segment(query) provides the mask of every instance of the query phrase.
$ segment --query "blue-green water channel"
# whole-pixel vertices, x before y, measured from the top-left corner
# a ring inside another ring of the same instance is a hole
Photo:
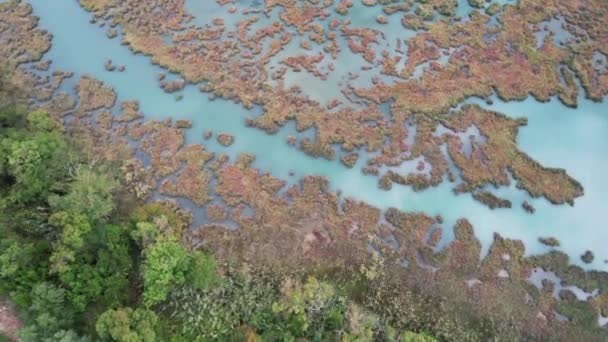
[[[184,99],[179,102],[159,88],[156,78],[161,69],[151,64],[149,57],[133,54],[117,39],[109,40],[103,30],[89,23],[90,14],[81,9],[76,0],[31,0],[36,15],[40,16],[40,26],[54,34],[53,47],[46,57],[53,60],[53,67],[75,72],[76,76],[90,74],[115,88],[121,100],[137,99],[148,119],[163,119],[167,117],[193,120],[193,127],[187,134],[188,143],[204,143],[209,150],[234,156],[243,152],[254,153],[257,158],[254,165],[264,171],[292,182],[307,174],[321,175],[328,178],[333,189],[381,208],[395,207],[409,211],[422,211],[431,215],[441,214],[446,222],[444,227],[449,228],[457,219],[465,217],[471,221],[482,244],[487,250],[495,231],[506,237],[524,240],[528,253],[542,253],[548,249],[537,242],[538,236],[554,236],[561,241],[560,249],[569,254],[573,262],[581,264],[579,257],[586,249],[593,251],[596,257],[591,267],[598,269],[607,269],[604,260],[608,258],[608,226],[605,215],[608,202],[608,103],[593,103],[581,97],[578,109],[568,109],[555,99],[547,103],[540,103],[531,99],[521,102],[504,103],[495,98],[492,106],[473,99],[468,102],[475,102],[514,117],[528,117],[529,125],[521,129],[518,142],[521,149],[546,166],[563,167],[585,187],[585,195],[575,201],[575,206],[555,206],[542,199],[529,199],[527,195],[514,187],[499,190],[498,194],[512,200],[514,209],[491,210],[475,201],[468,195],[455,196],[448,181],[437,187],[417,193],[408,187],[396,186],[389,192],[378,189],[376,177],[363,175],[360,170],[361,162],[352,169],[347,169],[338,162],[311,158],[285,143],[288,135],[295,132],[292,124],[271,136],[259,130],[245,127],[243,119],[259,114],[259,108],[249,111],[229,101],[219,100],[212,101],[193,86],[183,90]],[[227,149],[219,146],[214,140],[203,141],[202,133],[207,130],[230,133],[236,136],[235,144]],[[103,64],[109,57],[117,65],[127,65],[124,73],[105,71]],[[527,214],[519,205],[526,198],[538,211],[533,215]],[[444,233],[444,243],[451,238],[451,228]],[[295,176],[288,175],[295,170]]]

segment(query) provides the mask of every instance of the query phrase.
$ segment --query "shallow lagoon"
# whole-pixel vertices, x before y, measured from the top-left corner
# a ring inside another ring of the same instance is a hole
[[[219,100],[211,101],[194,86],[186,87],[182,101],[175,101],[174,96],[162,92],[155,77],[163,70],[151,64],[148,57],[131,53],[127,47],[121,45],[119,38],[109,40],[103,30],[89,23],[90,15],[79,7],[75,0],[50,1],[46,0],[31,0],[36,15],[41,17],[40,25],[54,34],[53,49],[45,56],[53,60],[53,67],[76,72],[73,81],[83,74],[90,74],[115,88],[120,100],[137,99],[148,119],[171,117],[175,119],[191,119],[194,127],[187,134],[188,143],[201,143],[203,131],[226,132],[236,135],[236,142],[229,148],[222,147],[213,140],[203,142],[207,148],[218,153],[226,152],[233,157],[239,153],[248,152],[256,155],[255,166],[280,178],[293,181],[306,174],[322,175],[328,178],[333,189],[341,190],[344,196],[351,196],[382,208],[393,206],[408,211],[423,211],[431,215],[441,214],[445,221],[444,243],[451,239],[451,226],[458,218],[465,217],[471,221],[485,249],[489,247],[495,231],[506,237],[523,239],[528,253],[539,253],[549,249],[536,241],[539,236],[553,236],[561,241],[560,249],[569,254],[575,263],[582,264],[579,257],[586,249],[593,251],[596,257],[591,267],[604,270],[608,268],[604,262],[608,257],[608,223],[603,215],[608,199],[608,103],[594,103],[581,98],[578,109],[567,108],[555,99],[547,103],[540,103],[531,99],[521,102],[505,103],[494,98],[494,105],[488,105],[482,100],[473,99],[469,101],[504,113],[513,117],[528,117],[529,125],[521,129],[518,142],[521,149],[546,166],[566,168],[569,174],[581,182],[585,189],[585,195],[575,201],[575,206],[555,206],[543,199],[529,199],[526,193],[515,188],[501,189],[496,193],[513,201],[514,209],[491,210],[475,201],[468,195],[454,196],[450,183],[444,182],[438,187],[417,193],[408,187],[396,186],[389,192],[378,189],[376,177],[363,175],[360,170],[363,159],[352,169],[347,169],[338,162],[311,158],[285,143],[288,135],[295,132],[293,123],[271,136],[259,130],[245,127],[244,118],[260,113],[258,108],[251,111],[229,101]],[[126,65],[127,69],[124,73],[105,71],[103,64],[108,59],[112,59],[116,65]],[[538,210],[534,215],[527,214],[520,205],[525,198]],[[296,171],[295,177],[289,176],[290,171]]]

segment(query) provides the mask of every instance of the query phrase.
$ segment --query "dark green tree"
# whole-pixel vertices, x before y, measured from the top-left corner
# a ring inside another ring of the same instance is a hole
[[[90,304],[94,302],[101,302],[104,306],[119,305],[125,302],[129,296],[129,281],[133,264],[130,240],[127,230],[123,226],[113,225],[105,225],[90,234],[86,239],[85,249],[78,253],[78,257],[59,273],[59,278],[69,291],[68,296],[77,310],[82,311]]]
[[[68,146],[56,123],[44,112],[32,112],[27,117],[27,129],[16,132],[10,132],[0,137],[0,170],[3,174],[5,189],[8,193],[5,199],[4,208],[8,204],[14,204],[23,205],[29,203],[45,202],[49,195],[55,190],[59,188],[60,184],[66,177],[68,164],[70,160]]]
[[[54,341],[53,336],[57,333],[69,328],[73,322],[73,313],[67,300],[66,291],[48,282],[42,282],[33,287],[32,294],[32,303],[28,309],[26,318],[27,324],[20,333],[20,339],[25,342],[44,341]]]

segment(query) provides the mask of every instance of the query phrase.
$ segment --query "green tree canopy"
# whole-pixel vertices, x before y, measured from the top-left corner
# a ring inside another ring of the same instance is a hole
[[[96,323],[96,330],[100,338],[104,341],[131,342],[153,342],[158,341],[157,336],[158,317],[154,312],[146,309],[118,308],[120,309],[110,309],[100,315]]]
[[[65,272],[69,269],[69,265],[75,260],[75,256],[83,247],[85,243],[85,239],[92,229],[89,219],[84,215],[71,212],[61,211],[50,216],[50,223],[59,229],[59,239],[54,245],[52,254],[50,258],[51,266],[50,270],[54,273],[61,273]]]
[[[114,201],[112,192],[117,188],[118,184],[110,175],[99,173],[87,166],[80,166],[73,170],[74,175],[73,180],[69,185],[69,189],[67,194],[61,196],[57,195],[52,195],[49,200],[51,207],[55,210],[68,210],[85,216],[92,222],[97,222],[103,219],[107,219],[114,208]]]
[[[67,301],[67,294],[65,290],[57,287],[50,283],[44,282],[36,285],[32,291],[32,303],[28,310],[28,321],[31,323],[25,327],[20,333],[20,339],[26,342],[43,341],[51,341],[54,334],[67,328],[72,324],[73,314]]]
[[[159,303],[165,300],[171,288],[178,286],[184,283],[186,279],[186,273],[190,269],[191,259],[187,251],[181,244],[176,241],[167,239],[156,242],[145,251],[145,261],[142,268],[142,272],[144,283],[144,304],[148,307]]]
[[[214,256],[200,251],[196,251],[192,253],[190,270],[187,278],[188,284],[198,289],[207,289],[220,282],[220,278],[217,272],[217,262]]]
[[[0,160],[0,169],[5,179],[10,179],[11,189],[9,198],[10,202],[21,204],[39,201],[45,201],[55,188],[57,183],[63,180],[67,172],[68,154],[68,146],[58,127],[45,112],[31,112],[27,118],[27,129],[18,133],[4,134],[0,139]]]

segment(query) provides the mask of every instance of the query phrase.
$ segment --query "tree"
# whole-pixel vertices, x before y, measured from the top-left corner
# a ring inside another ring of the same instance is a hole
[[[137,222],[134,229],[131,233],[133,240],[143,249],[144,249],[153,244],[159,236],[160,234],[158,227],[154,224],[149,222]]]
[[[20,333],[20,339],[25,342],[46,341],[52,341],[53,336],[71,325],[73,316],[69,304],[66,299],[66,291],[48,282],[36,284],[32,291],[32,303],[28,309],[27,321],[27,325]]]
[[[423,333],[419,334],[412,332],[406,331],[408,332],[403,333],[400,339],[401,342],[436,342],[438,341],[434,338],[430,336]]]
[[[344,318],[344,314],[345,298],[339,295],[334,287],[330,283],[319,281],[313,277],[309,277],[304,284],[297,284],[290,283],[286,284],[284,291],[284,298],[280,301],[273,304],[273,311],[285,319],[290,332],[296,337],[307,336],[319,338],[330,332],[339,330],[343,324]]]
[[[112,193],[116,188],[118,184],[112,177],[106,174],[99,173],[87,166],[78,166],[74,172],[75,174],[73,180],[69,185],[68,193],[62,196],[56,195],[52,195],[49,199],[49,203],[54,210],[68,210],[83,215],[92,222],[97,222],[103,219],[107,219],[114,208],[114,202]]]
[[[15,304],[24,309],[31,304],[32,288],[37,284],[45,280],[47,276],[48,268],[47,260],[48,256],[48,246],[45,241],[39,242],[26,242],[13,238],[6,238],[0,239],[0,294],[9,295]]]
[[[75,255],[84,245],[86,236],[91,232],[92,228],[87,217],[84,215],[71,212],[62,211],[52,215],[49,222],[60,230],[59,238],[54,247],[50,260],[51,264],[50,271],[54,273],[63,273],[67,271],[70,265],[75,259]]]
[[[157,315],[152,311],[145,309],[118,308],[120,309],[112,309],[108,310],[99,316],[96,323],[96,331],[101,339],[107,341],[130,342],[152,342],[157,341],[157,328],[159,321]]]
[[[12,134],[3,137],[0,143],[0,149],[5,157],[1,163],[4,178],[11,178],[11,188],[9,202],[20,204],[39,201],[45,201],[54,188],[55,184],[64,179],[66,174],[66,163],[68,159],[68,147],[57,126],[44,112],[32,112],[27,116],[28,127],[27,134]]]
[[[69,289],[68,296],[77,310],[82,311],[92,302],[99,302],[105,306],[120,305],[129,298],[129,277],[133,264],[128,233],[124,226],[114,225],[105,225],[92,232],[87,239],[86,248],[79,253],[79,257],[58,275],[61,281]]]
[[[159,236],[171,237],[180,241],[184,231],[190,225],[191,217],[174,204],[170,202],[154,202],[135,209],[131,215],[131,221],[136,228],[132,233],[135,241],[139,243],[142,248],[146,248],[150,244],[154,243]],[[138,226],[145,223],[143,227]]]
[[[342,337],[342,341],[346,342],[355,341],[361,342],[374,340],[374,332],[379,329],[379,318],[375,315],[365,310],[356,304],[350,303],[348,307],[346,318],[347,322],[347,330]]]
[[[13,189],[11,198],[14,202],[23,204],[27,202],[45,200],[51,192],[52,185],[64,177],[64,159],[61,155],[65,154],[66,148],[65,143],[54,134],[50,133],[36,135],[29,139],[22,141],[13,141],[10,145],[8,153],[8,170],[14,181]]]
[[[159,303],[165,300],[171,288],[178,286],[184,283],[186,278],[186,272],[190,269],[191,260],[190,256],[184,247],[176,241],[171,239],[163,239],[150,246],[145,252],[145,260],[142,269],[144,284],[144,304],[148,307]]]
[[[200,251],[196,251],[192,253],[191,264],[188,274],[188,284],[198,289],[206,289],[216,284],[221,280],[217,272],[217,262],[214,256]]]
[[[89,337],[85,336],[79,336],[75,331],[71,330],[61,330],[54,334],[52,338],[48,341],[51,342],[90,342],[91,340]]]

